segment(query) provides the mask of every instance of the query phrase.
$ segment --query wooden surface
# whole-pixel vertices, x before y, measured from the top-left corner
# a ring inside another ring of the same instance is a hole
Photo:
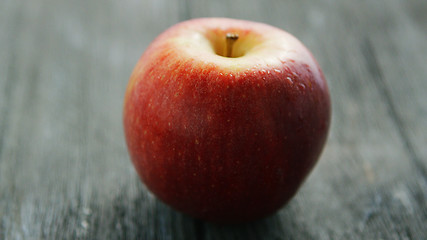
[[[293,239],[427,239],[427,0],[382,0],[374,1],[332,0],[316,1],[244,0],[222,1],[200,0],[100,0],[0,0],[0,239]],[[121,121],[122,101],[128,78],[137,60],[149,43],[166,28],[186,18],[224,16],[265,22],[291,32],[310,48],[322,67],[329,82],[333,104],[333,119],[328,143],[318,164],[297,195],[287,206],[271,217],[256,222],[234,226],[222,226],[195,220],[172,210],[154,198],[140,182],[130,162],[125,145]]]

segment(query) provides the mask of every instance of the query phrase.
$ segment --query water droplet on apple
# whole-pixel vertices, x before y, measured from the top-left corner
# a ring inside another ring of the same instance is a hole
[[[301,91],[305,89],[306,87],[304,83],[298,83],[298,87]]]
[[[260,74],[263,75],[264,75],[268,72],[265,70],[260,70]]]
[[[275,72],[280,73],[281,73],[281,70],[277,69],[274,69]]]
[[[286,78],[290,84],[293,84],[293,82],[292,78],[288,77]]]

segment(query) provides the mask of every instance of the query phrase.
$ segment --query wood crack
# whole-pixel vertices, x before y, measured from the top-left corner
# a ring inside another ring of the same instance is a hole
[[[15,54],[12,53],[11,60],[10,58],[8,70],[9,76],[6,77],[6,82],[3,92],[4,90],[4,96],[3,94],[2,100],[4,104],[3,108],[1,112],[0,131],[0,161],[1,159],[2,153],[4,148],[7,131],[9,128],[9,112],[11,108],[12,102],[11,103],[12,98],[12,94],[14,91],[14,87],[16,84],[16,58]]]
[[[197,240],[204,240],[205,238],[205,225],[203,221],[201,220],[195,219],[194,222],[195,236]]]
[[[184,0],[179,13],[180,21],[183,21],[191,19],[191,15],[190,2],[192,0]]]

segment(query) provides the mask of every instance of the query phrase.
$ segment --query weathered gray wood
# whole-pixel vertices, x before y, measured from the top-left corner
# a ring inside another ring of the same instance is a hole
[[[4,0],[0,2],[0,239],[423,239],[427,238],[427,148],[427,80],[427,14],[427,2],[418,0],[350,1],[316,1],[238,0],[232,1],[186,0],[126,1]],[[273,216],[256,222],[234,226],[221,226],[192,219],[174,211],[154,198],[140,182],[128,158],[124,142],[121,123],[122,100],[129,75],[138,58],[150,41],[167,27],[184,19],[208,16],[224,16],[265,22],[287,30],[302,40],[312,51],[320,63],[329,82],[333,103],[332,129],[326,149],[319,163],[298,194],[286,207]]]

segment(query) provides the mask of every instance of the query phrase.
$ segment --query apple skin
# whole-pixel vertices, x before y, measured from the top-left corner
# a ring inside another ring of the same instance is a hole
[[[197,218],[215,222],[232,223],[254,220],[274,213],[292,198],[317,161],[327,138],[331,112],[329,91],[323,73],[312,55],[295,37],[280,29],[264,24],[241,20],[218,18],[206,18],[187,21],[173,26],[155,39],[139,60],[130,78],[125,97],[123,118],[126,141],[132,162],[145,185],[160,199],[174,208]],[[242,57],[228,58],[215,54],[212,46],[215,39],[208,39],[210,34],[222,34],[230,31],[239,33],[242,42],[249,46]]]

